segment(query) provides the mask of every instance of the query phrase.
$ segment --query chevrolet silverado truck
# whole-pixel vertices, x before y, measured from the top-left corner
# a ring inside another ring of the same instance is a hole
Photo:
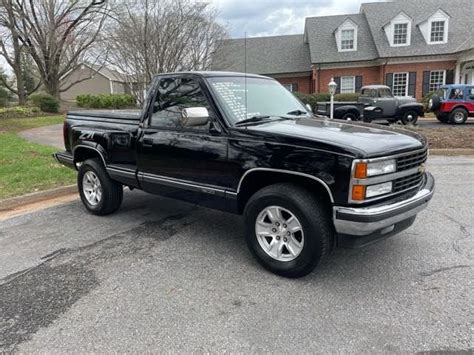
[[[274,79],[256,75],[220,72],[190,72],[157,75],[151,85],[142,112],[68,112],[64,125],[65,151],[54,154],[58,161],[78,171],[78,189],[85,208],[95,215],[105,215],[117,211],[122,203],[124,186],[244,216],[246,241],[251,252],[264,267],[277,274],[288,277],[299,277],[309,273],[336,247],[360,247],[398,233],[412,225],[418,212],[426,207],[434,192],[434,178],[424,170],[428,152],[426,140],[419,134],[357,122],[346,123],[314,117],[304,105]]]
[[[424,117],[424,108],[422,104],[417,102],[416,99],[409,96],[394,96],[391,91],[390,87],[383,85],[368,85],[361,88],[360,95],[357,102],[334,102],[334,118],[346,120],[358,120],[362,119],[366,122],[371,122],[377,120],[386,120],[392,123],[399,121],[404,125],[417,123],[418,117]],[[316,113],[322,115],[329,116],[330,102],[317,103],[317,108]]]

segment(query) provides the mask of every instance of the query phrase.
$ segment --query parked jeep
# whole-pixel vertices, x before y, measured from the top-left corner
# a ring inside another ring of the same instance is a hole
[[[362,87],[360,96],[357,102],[339,102],[335,103],[334,118],[357,120],[362,119],[367,122],[383,119],[393,123],[399,120],[404,124],[413,124],[417,122],[418,117],[424,116],[424,112],[423,105],[417,102],[414,98],[407,96],[393,96],[390,87],[383,85],[368,85]],[[323,102],[317,104],[317,114],[329,115],[330,102]]]
[[[462,124],[470,117],[474,117],[474,85],[464,85],[459,84],[455,85],[448,85],[442,86],[438,92],[431,97],[428,103],[428,111],[431,111],[435,113],[438,120],[443,123]]]

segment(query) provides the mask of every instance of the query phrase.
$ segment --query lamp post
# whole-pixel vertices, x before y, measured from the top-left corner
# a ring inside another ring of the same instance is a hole
[[[331,80],[328,85],[330,96],[330,119],[333,119],[334,117],[334,95],[336,91],[337,85],[333,78],[331,78]]]

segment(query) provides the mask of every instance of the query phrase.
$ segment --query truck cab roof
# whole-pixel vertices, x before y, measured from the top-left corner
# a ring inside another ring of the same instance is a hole
[[[158,74],[154,76],[156,77],[182,75],[190,74],[188,75],[197,75],[203,77],[227,77],[232,76],[239,77],[243,77],[245,76],[255,78],[273,79],[269,77],[261,75],[249,73],[236,72],[218,71],[185,71],[181,72],[177,72]]]

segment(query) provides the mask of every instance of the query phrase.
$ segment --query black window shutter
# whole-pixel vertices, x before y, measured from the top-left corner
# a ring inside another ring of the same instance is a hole
[[[341,78],[339,77],[334,77],[334,81],[337,85],[336,90],[336,94],[339,94],[340,92]]]
[[[358,93],[360,92],[362,85],[362,80],[363,80],[362,76],[356,76],[355,79],[355,92]]]
[[[385,80],[385,85],[389,86],[392,90],[393,89],[392,84],[393,86],[393,73],[386,73]]]
[[[446,73],[446,84],[453,84],[454,82],[454,70],[447,70]]]
[[[430,78],[430,71],[424,71],[423,74],[423,82],[422,91],[422,95],[425,96],[429,93],[430,85],[429,86]]]
[[[416,96],[416,72],[411,72],[409,73],[408,84],[408,95],[414,97]]]

